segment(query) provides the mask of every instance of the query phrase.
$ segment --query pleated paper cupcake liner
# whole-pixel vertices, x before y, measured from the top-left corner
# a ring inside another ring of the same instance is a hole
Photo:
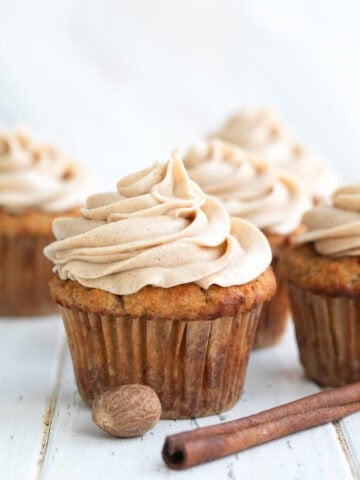
[[[56,306],[50,298],[48,283],[52,273],[52,264],[43,256],[43,248],[53,240],[52,236],[37,236],[31,235],[9,236],[0,233],[0,315],[5,316],[30,316],[47,314],[56,312]]]
[[[261,306],[246,313],[240,312],[233,317],[223,317],[212,320],[181,321],[177,320],[119,317],[82,312],[61,306],[60,310],[66,330],[79,392],[86,403],[91,404],[96,395],[114,386],[135,383],[145,384],[153,388],[159,396],[162,406],[162,418],[190,418],[215,414],[230,409],[241,396],[250,351],[253,343]]]
[[[258,326],[255,337],[254,348],[262,348],[274,345],[279,342],[285,332],[289,316],[289,303],[285,280],[279,271],[278,261],[275,257],[272,263],[272,267],[276,277],[277,287],[275,294],[269,302],[265,302],[262,309]]]
[[[300,288],[293,284],[289,283],[288,287],[301,361],[309,378],[324,386],[337,386],[352,382],[360,379],[360,298],[351,298],[340,296],[333,297],[313,293]]]

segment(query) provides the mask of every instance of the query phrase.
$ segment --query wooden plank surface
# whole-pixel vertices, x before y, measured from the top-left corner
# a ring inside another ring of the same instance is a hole
[[[335,425],[337,429],[338,439],[348,459],[348,461],[354,476],[358,479],[360,479],[360,414],[356,414],[342,420]]]
[[[6,480],[35,479],[37,475],[38,465],[41,460],[41,453],[47,438],[48,426],[52,416],[52,410],[57,393],[58,373],[58,368],[63,349],[63,328],[58,316],[39,319],[0,319],[0,411],[1,424],[0,433],[0,478]]]

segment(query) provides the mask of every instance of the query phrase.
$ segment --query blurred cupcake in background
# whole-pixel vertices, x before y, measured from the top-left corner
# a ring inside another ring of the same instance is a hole
[[[91,404],[96,395],[114,386],[132,383],[147,384],[155,390],[162,403],[162,418],[191,418],[218,413],[232,407],[239,399],[243,386],[249,353],[252,347],[262,303],[271,298],[275,290],[275,278],[270,267],[271,251],[265,236],[251,223],[241,219],[231,219],[223,205],[216,199],[206,195],[196,183],[190,180],[179,156],[175,155],[167,162],[155,164],[118,181],[116,191],[90,196],[80,218],[63,218],[54,221],[54,230],[57,240],[45,248],[45,253],[54,263],[56,272],[50,283],[53,297],[58,304],[64,321],[79,391],[86,403]]]
[[[0,315],[11,316],[48,314],[56,310],[49,294],[48,283],[51,273],[51,264],[43,255],[43,248],[53,239],[52,228],[52,220],[61,215],[77,215],[89,187],[89,176],[85,170],[54,147],[37,139],[32,133],[25,129],[7,130],[1,127],[0,132]]]
[[[297,245],[286,253],[281,260],[281,269],[288,283],[289,294],[301,361],[309,378],[324,386],[336,386],[355,381],[360,379],[360,183],[339,189],[332,195],[332,206],[318,206],[305,213],[303,220],[308,230],[297,239]]]
[[[277,281],[277,292],[270,302],[264,305],[257,332],[255,343],[255,347],[259,348],[272,345],[278,342],[284,332],[289,312],[285,284],[278,270],[278,260],[294,239],[301,229],[301,218],[305,210],[311,206],[311,200],[306,190],[296,178],[288,172],[281,172],[269,163],[246,151],[234,145],[217,139],[206,141],[188,150],[184,158],[184,163],[191,178],[200,185],[205,192],[220,200],[232,217],[246,219],[254,224],[263,231],[270,243],[273,255],[272,265]]]
[[[285,125],[281,123],[274,110],[267,108],[254,108],[243,110],[229,119],[220,131],[212,135],[230,143],[235,144],[251,152],[258,154],[263,158],[283,169],[288,170],[301,178],[312,196],[315,204],[326,202],[338,184],[336,172],[331,166],[307,148],[298,142],[294,135]]]

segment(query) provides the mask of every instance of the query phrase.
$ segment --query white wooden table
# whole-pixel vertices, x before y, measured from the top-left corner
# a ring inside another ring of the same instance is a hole
[[[139,438],[131,439],[114,439],[102,432],[92,423],[89,409],[82,402],[77,392],[60,316],[15,320],[0,319],[0,404],[1,408],[0,449],[0,478],[6,480],[96,480],[119,479],[123,480],[152,479],[239,479],[243,480],[272,479],[360,479],[360,414],[355,414],[342,421],[311,429],[190,470],[180,472],[168,470],[160,458],[165,435],[237,418],[316,392],[319,387],[305,380],[297,358],[297,352],[291,326],[280,346],[252,353],[243,397],[234,409],[218,416],[186,421],[160,421],[152,431]]]

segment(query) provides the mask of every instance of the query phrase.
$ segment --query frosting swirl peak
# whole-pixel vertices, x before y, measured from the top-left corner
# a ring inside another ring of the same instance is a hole
[[[205,192],[218,198],[224,205],[231,216],[243,218],[253,223],[258,227],[271,233],[284,234],[290,233],[296,229],[300,223],[304,211],[310,207],[310,200],[303,187],[291,174],[279,171],[263,160],[238,147],[220,140],[210,140],[190,149],[185,156],[184,163],[191,178],[201,186]]]
[[[315,250],[320,254],[333,257],[350,256],[360,256],[360,183],[358,184],[345,186],[335,191],[332,197],[332,206],[319,206],[312,209],[305,213],[303,220],[308,229],[307,233],[301,234],[296,242],[303,243],[313,242]]]
[[[33,209],[48,212],[59,212],[69,210],[82,204],[89,182],[89,176],[81,166],[76,164],[55,148],[38,140],[26,130],[22,129],[11,131],[0,128],[0,208],[12,213],[20,213]]]
[[[260,155],[266,160],[303,178],[311,194],[318,200],[327,200],[337,184],[336,174],[332,168],[310,150],[299,143],[291,131],[284,126],[277,117],[276,112],[269,108],[244,109],[229,119],[222,129],[213,136],[237,145],[249,151]]]
[[[186,283],[194,282],[206,289],[212,284],[227,286],[244,284],[254,279],[266,270],[271,261],[271,251],[266,239],[257,228],[245,221],[237,220],[232,222],[223,206],[216,199],[206,196],[197,184],[190,180],[179,156],[175,153],[168,163],[157,163],[118,182],[116,192],[99,194],[90,197],[85,208],[81,210],[81,218],[76,219],[66,218],[55,220],[53,226],[57,240],[45,248],[45,255],[56,264],[54,269],[61,279],[72,279],[87,287],[97,288],[121,295],[133,293],[148,285],[166,288]]]

